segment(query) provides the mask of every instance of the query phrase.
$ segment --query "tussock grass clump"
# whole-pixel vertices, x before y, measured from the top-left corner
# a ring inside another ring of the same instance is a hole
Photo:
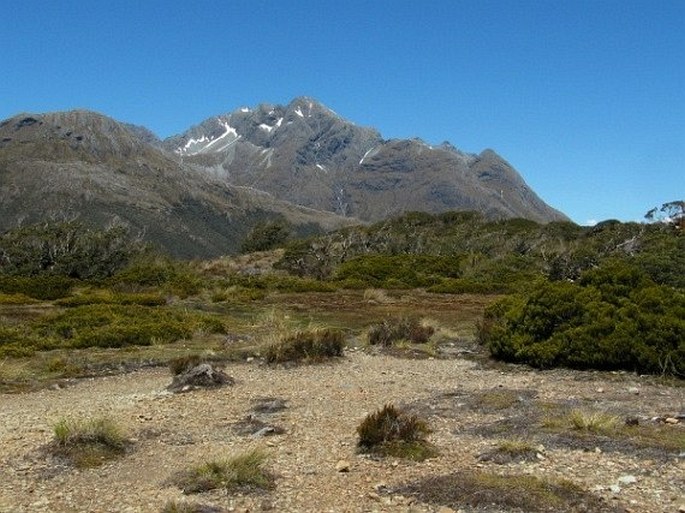
[[[278,363],[306,361],[311,362],[321,361],[330,358],[342,356],[345,342],[344,335],[341,331],[328,328],[317,328],[298,332],[285,336],[280,340],[267,346],[264,352],[264,356],[267,363]]]
[[[427,343],[436,330],[431,326],[423,326],[417,318],[412,317],[388,318],[378,324],[370,325],[368,332],[368,336],[369,344],[388,347],[400,341],[406,341],[411,343],[420,344]]]
[[[99,417],[82,421],[66,419],[62,419],[53,426],[54,439],[51,447],[53,454],[66,458],[78,468],[88,468],[97,466],[107,461],[121,456],[125,453],[131,442],[127,438],[122,428],[109,417]]]
[[[465,507],[510,508],[532,513],[537,512],[577,513],[587,511],[598,513],[617,513],[623,510],[617,506],[605,503],[599,498],[570,481],[546,479],[528,475],[501,475],[492,473],[463,471],[447,475],[430,477],[404,486],[393,492],[413,496],[424,502],[446,506],[456,509]]]
[[[620,425],[620,420],[617,416],[602,412],[587,412],[580,410],[572,410],[568,416],[570,423],[575,430],[584,431],[588,431],[594,433],[609,433],[615,430]]]
[[[573,431],[579,434],[598,434],[609,435],[617,430],[620,424],[619,417],[600,411],[589,411],[575,409],[559,415],[549,415],[542,420],[542,424],[543,428],[553,431]]]
[[[499,388],[495,388],[487,390],[479,391],[470,398],[469,404],[472,409],[485,412],[492,412],[506,410],[521,404],[521,398],[530,396],[530,392],[513,389]]]
[[[497,443],[496,447],[478,456],[479,461],[491,461],[498,464],[504,464],[512,462],[529,461],[533,461],[537,459],[538,449],[526,440],[519,438],[512,438],[514,439],[503,440]]]
[[[223,513],[225,510],[214,506],[194,503],[170,501],[165,504],[160,513]]]
[[[436,451],[426,440],[427,435],[431,434],[431,430],[425,421],[398,408],[391,404],[389,404],[367,416],[357,428],[357,432],[359,436],[358,447],[359,451],[363,453],[378,454],[384,456],[392,456],[420,461],[437,455]]]
[[[252,450],[227,459],[209,461],[178,474],[173,482],[187,494],[199,493],[216,489],[224,489],[230,492],[265,490],[273,488],[274,484],[274,476],[264,468],[268,457],[262,450]]]
[[[564,436],[569,436],[583,440],[591,440],[599,442],[600,439],[613,441],[613,447],[623,451],[633,452],[637,449],[655,449],[669,453],[681,451],[685,444],[685,429],[680,425],[662,425],[655,423],[648,423],[636,425],[627,425],[619,416],[600,411],[588,411],[576,409],[570,411],[544,417],[541,422],[541,426],[544,431]]]

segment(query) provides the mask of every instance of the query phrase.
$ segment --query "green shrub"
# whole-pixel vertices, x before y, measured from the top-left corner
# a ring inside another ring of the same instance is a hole
[[[0,293],[0,305],[20,305],[36,303],[36,300],[27,296],[27,295],[20,293],[12,293],[10,294]]]
[[[35,351],[33,345],[34,341],[32,337],[26,333],[25,329],[20,327],[4,325],[0,319],[0,357],[20,357],[31,356]]]
[[[121,292],[137,292],[152,288],[184,298],[197,294],[202,289],[203,280],[199,273],[192,269],[189,263],[174,261],[168,258],[153,255],[139,258],[107,281],[107,284]]]
[[[292,225],[284,218],[276,220],[260,222],[251,229],[246,238],[242,241],[240,253],[249,253],[259,251],[267,251],[283,245],[291,235],[292,231]]]
[[[107,290],[101,290],[72,296],[56,300],[55,304],[66,307],[72,307],[95,304],[108,304],[129,305],[152,306],[161,306],[167,303],[167,299],[158,293],[117,293]]]
[[[43,300],[52,300],[65,297],[69,295],[73,287],[77,284],[76,280],[65,276],[45,274],[34,276],[18,276],[0,275],[0,293],[11,294],[22,294],[31,298]]]
[[[486,344],[494,357],[502,360],[529,364],[538,367],[563,366],[582,369],[592,368],[609,370],[622,369],[639,372],[685,376],[685,292],[667,287],[654,285],[641,274],[623,266],[613,265],[587,273],[581,280],[581,285],[564,282],[539,284],[530,294],[505,298],[488,308],[479,330],[479,339]]]
[[[356,429],[359,436],[358,445],[359,451],[363,453],[371,453],[389,456],[403,457],[416,460],[422,460],[436,455],[436,452],[426,440],[427,435],[432,432],[425,421],[389,404],[367,416]]]
[[[183,339],[190,339],[196,332],[222,333],[226,331],[223,323],[218,317],[203,313],[173,309],[126,305],[95,304],[76,307],[44,317],[36,326],[36,331],[46,340],[46,344],[51,347],[73,347],[77,348],[96,347],[148,346],[157,343],[168,343]]]
[[[399,341],[406,341],[419,344],[427,343],[434,332],[434,328],[430,326],[422,326],[419,320],[413,317],[409,318],[404,317],[396,318],[386,319],[380,323],[370,326],[368,332],[368,337],[370,345],[380,345],[384,347],[388,347]]]
[[[303,361],[315,362],[334,357],[342,356],[345,342],[344,334],[338,330],[324,328],[297,332],[285,336],[280,340],[268,346],[263,353],[267,363],[279,363]]]
[[[265,468],[267,456],[262,450],[252,450],[227,459],[210,461],[180,473],[175,477],[174,482],[186,494],[199,493],[216,489],[223,489],[229,492],[242,491],[250,491],[273,488],[274,478]]]
[[[436,284],[444,277],[458,278],[460,274],[461,257],[452,256],[417,255],[361,255],[342,263],[337,269],[334,278],[339,281],[360,280],[368,286],[390,288],[401,288],[424,287]]]
[[[427,292],[449,294],[489,294],[509,291],[509,286],[501,284],[485,282],[479,282],[472,279],[460,278],[445,278],[438,283],[427,288]]]
[[[124,455],[130,443],[121,428],[111,419],[107,417],[100,417],[82,421],[77,421],[65,419],[60,420],[54,427],[54,440],[52,446],[53,454],[68,458],[76,467],[92,467],[100,465],[106,461]]]

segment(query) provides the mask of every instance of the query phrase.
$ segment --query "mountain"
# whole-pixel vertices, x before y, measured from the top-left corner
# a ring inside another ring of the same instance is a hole
[[[182,134],[163,140],[162,147],[178,155],[185,164],[232,184],[250,187],[268,192],[277,198],[304,206],[370,221],[376,221],[408,211],[442,212],[450,210],[476,210],[495,218],[520,217],[542,222],[567,219],[563,214],[544,203],[527,185],[513,167],[491,150],[486,150],[477,155],[462,152],[447,143],[434,147],[420,140],[384,140],[376,130],[357,126],[309,97],[294,99],[288,106],[264,104],[252,109],[244,107],[230,113],[210,118]]]
[[[525,183],[516,170],[490,149],[477,155],[461,152],[447,142],[433,147],[420,140],[384,140],[376,130],[355,125],[314,100],[303,96],[284,106],[265,104],[210,118],[182,134],[163,140],[144,127],[121,123],[100,114],[82,110],[41,114],[21,114],[0,123],[0,232],[27,223],[76,218],[100,226],[115,222],[130,226],[131,230],[178,257],[211,257],[235,251],[256,223],[285,218],[299,235],[314,233],[364,221],[377,221],[409,211],[437,213],[453,210],[476,210],[491,218],[520,217],[543,222],[567,219],[564,215],[545,204]]]
[[[180,157],[159,147],[160,141],[146,129],[123,124],[102,115],[87,111],[72,111],[46,114],[22,114],[0,122],[0,232],[24,224],[52,220],[79,219],[96,226],[104,226],[114,222],[123,223],[152,243],[179,257],[212,257],[236,251],[251,228],[260,221],[285,218],[302,234],[333,229],[353,222],[330,213],[315,211],[279,200],[264,192],[229,184],[185,165]]]

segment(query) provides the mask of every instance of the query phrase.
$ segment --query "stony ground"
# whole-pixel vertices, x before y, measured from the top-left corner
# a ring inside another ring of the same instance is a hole
[[[187,501],[217,506],[227,511],[340,512],[449,512],[445,506],[426,504],[392,493],[392,489],[422,477],[469,469],[570,479],[614,504],[633,512],[678,512],[685,504],[685,459],[683,454],[664,455],[549,443],[534,461],[501,465],[477,458],[508,433],[493,438],[482,429],[518,415],[517,409],[478,408],[471,399],[488,390],[509,390],[540,402],[577,402],[585,407],[630,412],[642,419],[680,413],[685,409],[685,389],[630,375],[560,371],[542,372],[518,368],[488,369],[468,360],[415,360],[353,352],[337,363],[291,368],[270,368],[254,362],[228,365],[225,371],[237,380],[232,387],[173,395],[164,390],[171,380],[167,369],[149,369],[123,375],[76,381],[64,387],[23,394],[0,395],[0,512],[159,512],[168,500]],[[356,454],[356,427],[366,415],[387,403],[409,405],[426,414],[434,431],[430,438],[440,451],[440,457],[420,463],[372,458]],[[190,465],[236,453],[252,447],[265,447],[277,480],[275,490],[263,495],[244,496],[213,492],[187,497],[167,481],[175,472]],[[76,470],[51,457],[44,449],[52,438],[52,425],[61,418],[108,415],[125,425],[135,441],[133,450],[123,458],[93,469]],[[286,430],[283,434],[258,438],[236,432],[236,425],[250,415],[258,402],[267,398],[284,399],[286,408],[261,418]],[[349,466],[349,472],[338,472],[339,466]]]

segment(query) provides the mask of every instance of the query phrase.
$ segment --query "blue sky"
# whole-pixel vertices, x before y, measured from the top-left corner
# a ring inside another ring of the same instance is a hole
[[[0,24],[0,119],[22,112],[39,112],[86,108],[150,128],[162,137],[178,133],[210,116],[261,103],[286,103],[300,94],[314,97],[352,122],[377,128],[385,138],[419,137],[432,144],[448,140],[463,151],[476,153],[491,147],[512,164],[543,199],[581,224],[602,219],[639,220],[650,207],[685,196],[685,1],[542,0],[406,1],[255,0],[215,1],[138,0],[40,1],[4,2]]]

